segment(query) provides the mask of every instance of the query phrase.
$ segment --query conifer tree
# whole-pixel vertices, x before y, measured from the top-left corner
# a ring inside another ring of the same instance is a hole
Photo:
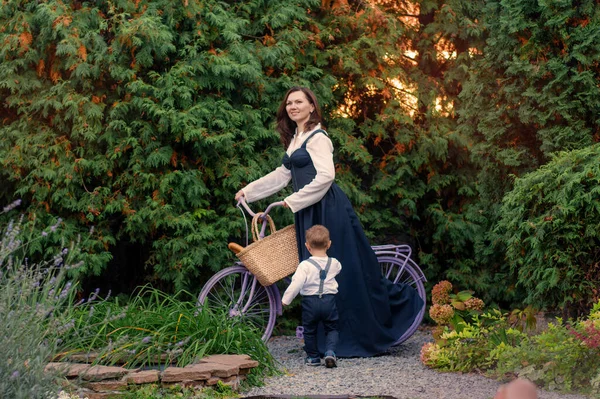
[[[224,243],[242,237],[242,218],[233,206],[233,195],[241,186],[277,167],[283,151],[273,127],[275,111],[284,92],[293,85],[309,85],[317,94],[326,113],[326,125],[337,148],[337,175],[375,242],[411,240],[430,276],[447,273],[474,285],[474,266],[467,263],[478,224],[469,204],[474,201],[473,172],[469,158],[470,137],[457,129],[455,111],[463,77],[481,37],[474,17],[477,7],[454,2],[322,1],[303,0],[292,3],[283,0],[226,2],[212,0],[80,2],[51,0],[43,3],[31,1],[5,2],[0,10],[0,87],[4,116],[0,129],[1,180],[8,189],[1,199],[23,198],[29,225],[59,215],[73,239],[82,234],[88,275],[99,274],[108,267],[114,280],[128,281],[124,291],[146,280],[195,289],[209,274],[234,260]],[[133,264],[127,264],[123,253],[136,255]],[[94,233],[88,239],[86,233],[93,225]]]
[[[517,293],[511,283],[507,283],[508,268],[503,256],[505,252],[503,240],[494,231],[497,222],[502,216],[499,207],[505,194],[512,189],[513,181],[512,176],[521,176],[548,162],[552,154],[560,150],[584,148],[598,141],[600,94],[597,89],[600,36],[600,22],[597,3],[592,1],[572,2],[508,1],[487,1],[481,17],[486,37],[484,50],[473,64],[460,96],[459,124],[461,132],[474,138],[473,159],[478,165],[479,172],[477,178],[481,212],[487,221],[485,225],[486,232],[476,244],[477,259],[497,275],[497,287],[509,286],[508,292]]]

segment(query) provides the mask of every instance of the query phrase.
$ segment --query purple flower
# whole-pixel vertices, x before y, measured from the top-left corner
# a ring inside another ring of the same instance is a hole
[[[142,341],[143,344],[146,344],[150,342],[152,338],[149,336],[147,336],[143,338]]]
[[[98,296],[100,289],[101,288],[96,288],[94,292],[90,295],[90,297],[88,301],[91,302],[95,300]]]
[[[70,283],[69,281],[65,286],[64,288],[59,296],[60,299],[62,299],[66,298],[72,285],[71,281]]]
[[[4,207],[3,209],[3,213],[9,212],[10,211],[21,205],[21,199],[17,199],[10,204]]]
[[[15,379],[19,377],[20,376],[20,372],[17,370],[16,370],[11,374],[10,378],[13,379]]]
[[[48,234],[48,233],[44,231],[41,233],[42,237],[46,237]]]
[[[56,224],[50,227],[50,230],[53,232],[55,232],[60,224],[62,223],[62,219],[60,218],[58,218]]]

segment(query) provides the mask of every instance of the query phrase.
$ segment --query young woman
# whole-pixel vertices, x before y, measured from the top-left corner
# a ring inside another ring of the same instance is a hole
[[[265,198],[279,191],[292,181],[294,193],[284,199],[285,206],[294,213],[300,261],[310,257],[305,245],[305,231],[315,224],[323,225],[329,230],[332,243],[328,255],[338,259],[343,266],[342,272],[338,275],[339,290],[336,301],[339,312],[339,342],[336,353],[338,357],[371,356],[384,352],[409,328],[422,306],[422,301],[414,289],[406,285],[394,285],[383,277],[376,257],[365,235],[359,220],[346,196],[334,182],[335,170],[333,159],[333,145],[327,134],[321,127],[322,116],[315,95],[310,89],[303,87],[293,87],[286,94],[277,112],[277,128],[283,145],[287,150],[280,166],[270,173],[249,184],[235,195],[236,201],[243,195],[248,203]]]

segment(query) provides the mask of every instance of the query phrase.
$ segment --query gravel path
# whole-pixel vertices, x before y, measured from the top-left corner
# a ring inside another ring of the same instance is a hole
[[[285,375],[268,378],[263,387],[255,388],[241,394],[246,396],[273,395],[283,395],[304,396],[309,395],[392,396],[399,399],[491,399],[501,383],[477,374],[443,373],[434,371],[423,366],[419,360],[420,349],[423,343],[430,340],[431,334],[419,330],[406,342],[398,347],[391,349],[387,355],[369,358],[339,359],[337,368],[329,369],[322,367],[308,367],[303,364],[304,354],[302,347],[302,341],[294,337],[274,337],[267,343],[275,358],[280,362]],[[539,399],[588,399],[581,395],[567,395],[539,390]]]

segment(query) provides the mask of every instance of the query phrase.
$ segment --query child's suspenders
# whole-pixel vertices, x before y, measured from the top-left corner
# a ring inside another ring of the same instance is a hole
[[[325,269],[321,269],[321,268],[317,262],[312,259],[307,259],[307,261],[314,265],[319,271],[320,283],[318,294],[320,299],[322,296],[324,286],[324,282],[330,268],[331,264],[331,259],[329,256],[327,262]]]

